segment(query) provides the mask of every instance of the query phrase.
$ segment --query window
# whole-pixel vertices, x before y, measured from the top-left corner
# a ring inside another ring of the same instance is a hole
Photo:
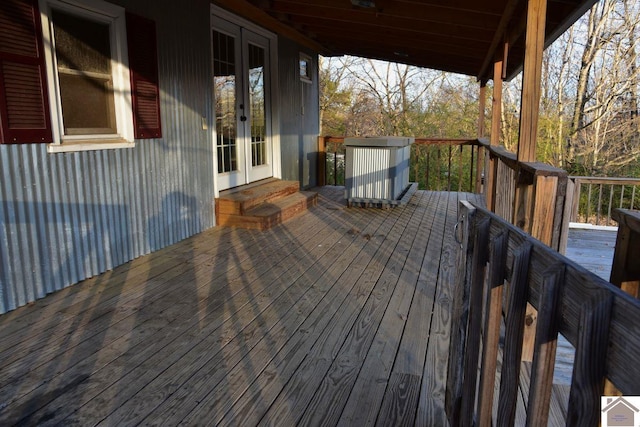
[[[300,52],[299,67],[300,79],[304,82],[308,83],[312,83],[311,74],[311,63],[312,65],[311,57],[305,54],[301,53]]]
[[[160,99],[155,21],[126,12],[120,7],[98,0],[0,0],[0,144],[48,143],[49,152],[88,150],[133,146],[133,139],[161,138]]]
[[[133,146],[134,135],[125,20],[125,9],[99,0],[40,0],[47,73],[49,89],[54,144],[49,145],[49,152],[129,147]]]

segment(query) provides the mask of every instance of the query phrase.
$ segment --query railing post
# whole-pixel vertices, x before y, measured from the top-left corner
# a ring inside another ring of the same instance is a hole
[[[638,263],[638,254],[640,254],[640,211],[634,211],[626,209],[614,209],[612,216],[618,223],[618,230],[611,274],[610,282],[637,298],[640,285],[640,263]]]
[[[485,156],[485,152],[484,148],[480,145],[476,145],[477,149],[476,172],[475,193],[480,194],[485,191],[486,185],[486,181],[484,182],[485,187],[483,188],[483,172],[485,169],[484,160]],[[484,180],[486,180],[485,176]]]
[[[461,242],[457,257],[458,258],[455,283],[452,298],[451,319],[451,325],[447,379],[447,384],[445,396],[445,407],[450,426],[462,425],[461,410],[464,377],[463,373],[468,323],[470,290],[472,278],[472,266],[474,254],[474,240],[470,237],[475,234],[476,223],[475,218],[476,208],[464,200],[460,205],[460,212],[458,222],[455,229],[456,237]]]
[[[558,176],[538,176],[534,178],[534,191],[531,220],[531,227],[530,234],[534,237],[553,248],[553,237],[555,224],[554,223],[556,208],[556,200],[558,196]]]
[[[581,180],[578,178],[573,179],[574,184],[574,188],[572,208],[570,219],[570,221],[578,222],[578,217],[580,201],[581,189]]]
[[[326,186],[326,141],[324,136],[318,136],[318,153],[317,176],[317,186]]]

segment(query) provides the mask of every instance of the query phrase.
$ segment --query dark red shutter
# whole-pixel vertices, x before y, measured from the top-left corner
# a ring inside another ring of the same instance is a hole
[[[126,13],[129,63],[131,79],[132,98],[135,139],[161,138],[160,99],[159,93],[155,21],[150,20],[130,13]]]
[[[0,143],[13,143],[52,142],[52,137],[48,98],[46,87],[46,72],[42,41],[42,30],[37,0],[0,0]]]

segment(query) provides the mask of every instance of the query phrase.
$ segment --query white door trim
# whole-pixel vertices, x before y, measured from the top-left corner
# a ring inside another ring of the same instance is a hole
[[[277,90],[278,86],[278,40],[276,34],[261,27],[253,23],[218,6],[211,4],[210,9],[211,13],[210,22],[209,40],[210,48],[210,75],[213,76],[213,56],[212,35],[214,16],[231,22],[269,39],[270,63],[271,108],[271,139],[272,155],[271,160],[273,171],[273,176],[277,178],[282,178],[281,161],[280,118],[280,110],[279,106],[280,98]],[[217,181],[217,156],[215,127],[215,123],[210,127],[213,152],[213,165],[214,197],[219,197],[220,187]],[[215,97],[215,92],[211,86],[212,96]]]

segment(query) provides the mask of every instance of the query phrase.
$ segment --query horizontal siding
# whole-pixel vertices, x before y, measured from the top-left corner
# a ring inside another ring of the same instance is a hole
[[[212,142],[210,130],[202,130],[202,118],[212,124],[210,69],[209,3],[205,1],[191,2],[189,9],[172,0],[156,1],[152,10],[141,9],[140,1],[118,2],[133,12],[155,20],[157,24],[163,139],[137,141],[135,148],[74,153],[47,154],[45,144],[0,145],[0,165],[3,177],[0,183],[0,313],[8,311],[55,291],[195,234],[214,225]]]

